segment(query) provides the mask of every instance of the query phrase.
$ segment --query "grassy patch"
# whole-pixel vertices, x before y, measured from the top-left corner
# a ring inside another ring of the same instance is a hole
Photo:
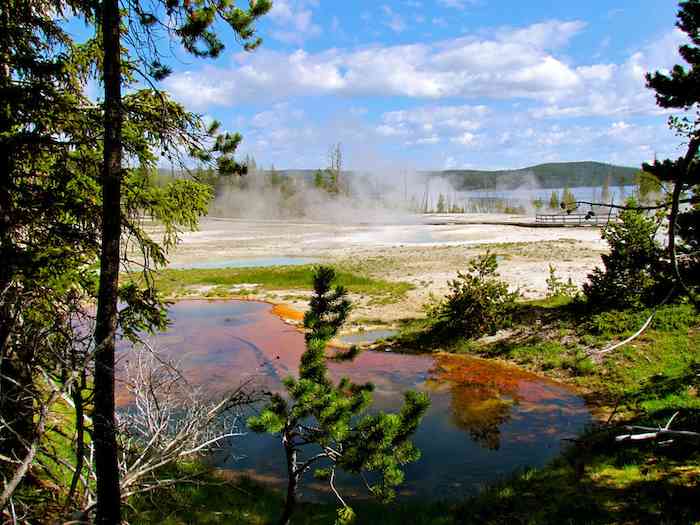
[[[487,487],[478,495],[458,504],[416,502],[384,505],[370,501],[350,502],[357,514],[357,524],[418,525],[475,524],[535,524],[539,525],[582,524],[590,525],[618,523],[691,524],[700,520],[700,508],[696,504],[696,495],[700,485],[700,457],[696,454],[681,461],[674,457],[678,451],[671,449],[661,452],[653,449],[617,447],[593,453],[572,449],[543,469],[526,469],[499,483]],[[200,524],[225,524],[260,525],[277,522],[281,511],[284,495],[245,478],[227,482],[209,472],[200,483],[183,484],[169,489],[131,499],[127,519],[132,524],[160,523],[169,525]],[[330,525],[335,523],[337,507],[335,503],[300,503],[292,522],[296,525]]]
[[[278,522],[283,504],[283,495],[246,478],[230,481],[223,480],[210,473],[201,478],[199,483],[182,484],[169,489],[131,499],[128,520],[132,525],[157,523],[166,525],[197,524],[265,525]],[[424,524],[442,525],[455,522],[453,508],[443,504],[426,504],[422,503],[382,505],[378,503],[364,501],[352,503],[357,516],[357,523],[380,523],[389,525]],[[293,525],[331,525],[335,523],[338,505],[330,503],[300,503],[292,520]]]
[[[503,482],[490,487],[478,496],[465,502],[461,510],[459,523],[472,524],[600,524],[624,523],[691,524],[700,520],[700,508],[696,504],[696,494],[700,484],[699,455],[680,461],[652,450],[618,448],[600,453],[587,455],[579,450],[573,450],[544,469],[524,471]]]
[[[193,269],[177,270],[171,269],[160,271],[156,276],[156,287],[168,298],[182,298],[195,295],[211,297],[228,297],[272,290],[308,290],[312,288],[313,265],[288,266],[253,268]],[[346,271],[337,271],[338,284],[344,286],[352,293],[371,296],[377,301],[394,302],[399,300],[413,287],[410,283],[388,281]]]

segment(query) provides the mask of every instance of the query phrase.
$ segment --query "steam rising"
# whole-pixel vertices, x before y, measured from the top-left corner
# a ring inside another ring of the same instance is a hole
[[[407,224],[419,222],[421,213],[481,213],[508,212],[527,213],[532,211],[528,199],[502,197],[498,190],[462,191],[456,188],[455,181],[449,177],[430,173],[403,170],[399,172],[386,171],[382,173],[362,172],[341,172],[339,178],[339,191],[330,191],[316,184],[314,171],[285,172],[261,171],[253,172],[239,179],[225,179],[217,184],[215,200],[210,212],[213,216],[262,220],[296,219],[316,222],[354,224],[364,223]],[[536,190],[535,178],[532,174],[524,180],[523,189]],[[517,196],[518,190],[507,192]]]
[[[427,213],[501,213],[532,216],[538,212],[561,213],[557,198],[563,197],[563,188],[547,189],[540,187],[534,171],[518,170],[512,173],[500,172],[504,176],[484,184],[488,188],[464,190],[464,177],[458,173],[444,172],[434,173],[385,168],[380,173],[370,171],[296,170],[280,172],[251,170],[249,174],[240,178],[219,178],[216,183],[216,197],[210,212],[212,216],[258,220],[283,220],[288,219],[337,224],[412,224],[420,222],[420,215]],[[602,198],[602,190],[598,187],[574,188],[574,197],[579,200],[620,202],[635,189],[628,187],[618,187],[617,191],[611,188],[610,197]],[[552,192],[557,193],[556,206],[549,206]],[[335,182],[328,183],[335,176]]]

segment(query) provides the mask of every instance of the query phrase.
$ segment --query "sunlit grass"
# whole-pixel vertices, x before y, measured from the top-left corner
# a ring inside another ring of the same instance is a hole
[[[156,287],[167,298],[181,298],[197,296],[216,297],[230,297],[274,290],[311,290],[314,265],[300,265],[288,266],[241,268],[162,270],[156,274]],[[337,283],[347,288],[350,293],[367,295],[379,302],[394,302],[400,300],[413,285],[403,282],[393,282],[339,269],[337,273]]]

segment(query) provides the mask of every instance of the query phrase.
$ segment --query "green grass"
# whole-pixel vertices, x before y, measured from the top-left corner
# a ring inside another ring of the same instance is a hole
[[[228,297],[236,295],[245,295],[252,292],[276,290],[312,290],[313,265],[254,268],[244,268],[165,270],[158,272],[156,276],[156,286],[163,295],[170,298],[180,298],[196,295],[204,295],[210,297]],[[377,302],[394,302],[400,300],[413,285],[403,282],[391,282],[340,269],[337,273],[337,283],[347,288],[351,293],[370,296]],[[202,287],[213,287],[203,293],[197,289]],[[243,287],[233,291],[230,287]]]
[[[384,505],[367,500],[350,502],[357,515],[357,524],[415,525],[480,524],[533,524],[542,525],[579,524],[600,525],[617,523],[692,524],[700,520],[700,507],[696,506],[697,491],[700,487],[700,456],[696,453],[682,461],[674,457],[679,451],[671,449],[661,452],[652,449],[615,447],[594,452],[572,449],[542,469],[526,469],[499,483],[484,488],[480,494],[457,503],[404,503]],[[265,487],[245,478],[228,482],[208,472],[198,484],[184,484],[152,494],[131,498],[127,518],[133,525],[157,523],[169,525],[200,524],[262,525],[277,522],[283,503],[282,493]],[[293,525],[334,525],[338,505],[333,503],[300,503],[292,520]]]
[[[696,504],[700,470],[697,466],[700,457],[696,454],[681,461],[649,449],[630,449],[619,447],[615,449],[591,454],[577,450],[564,455],[545,468],[537,470],[526,470],[501,483],[491,486],[479,495],[466,501],[457,514],[463,517],[458,523],[471,524],[536,524],[540,525],[581,524],[692,524],[700,520],[700,508]]]
[[[230,481],[223,480],[209,472],[201,478],[201,482],[184,484],[152,494],[135,497],[130,500],[128,522],[134,525],[143,525],[157,523],[165,525],[202,524],[243,525],[265,525],[278,522],[283,504],[283,496],[281,492],[270,489],[246,478]],[[383,505],[369,501],[353,502],[353,508],[357,515],[357,523],[397,525],[417,524],[436,525],[454,523],[454,509],[457,505],[415,503]],[[333,503],[308,503],[300,502],[291,522],[295,525],[331,525],[335,523],[338,505]],[[179,468],[190,468],[186,465]]]

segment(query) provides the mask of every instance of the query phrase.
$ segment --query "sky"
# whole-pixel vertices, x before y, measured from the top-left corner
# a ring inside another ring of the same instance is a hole
[[[242,133],[241,154],[253,155],[259,165],[281,169],[325,167],[330,146],[341,142],[347,169],[510,169],[546,162],[592,160],[634,166],[650,159],[681,156],[683,143],[667,126],[668,113],[657,108],[652,91],[645,88],[644,72],[668,68],[681,61],[677,51],[685,36],[675,27],[677,3],[669,0],[589,0],[585,1],[497,0],[275,0],[271,13],[256,26],[264,44],[252,53],[244,52],[229,33],[220,29],[228,48],[217,60],[179,56],[171,62],[174,72],[161,85],[191,110],[221,121],[225,129]]]

